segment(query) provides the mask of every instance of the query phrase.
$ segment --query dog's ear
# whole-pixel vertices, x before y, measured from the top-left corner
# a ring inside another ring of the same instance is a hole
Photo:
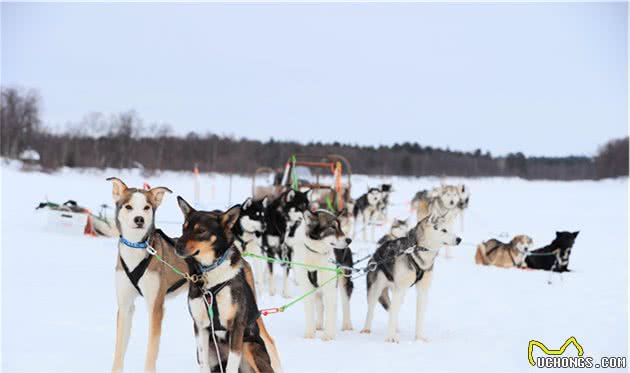
[[[574,239],[577,238],[577,237],[579,233],[579,231],[574,232],[572,234]]]
[[[343,209],[339,211],[336,215],[337,219],[338,218],[346,214],[347,212],[347,208],[343,208]]]
[[[113,187],[112,192],[112,196],[115,203],[117,203],[128,188],[124,182],[118,178],[114,177],[110,177],[105,180],[109,181],[112,181]]]
[[[461,184],[459,188],[461,193],[465,193],[466,192],[466,188],[464,184]]]
[[[151,188],[148,192],[153,200],[154,208],[157,208],[162,202],[165,193],[172,193],[172,192],[169,188],[163,187],[154,187],[156,188]]]
[[[286,195],[285,198],[285,202],[288,202],[292,201],[295,196],[295,192],[292,188]]]
[[[250,197],[249,197],[243,202],[242,206],[242,210],[246,210],[247,209],[251,206],[252,202],[252,198]]]
[[[269,196],[268,198],[267,196],[263,198],[262,203],[263,208],[267,208],[269,204]]]
[[[557,238],[561,236],[561,232],[560,231],[556,231],[556,236]]]
[[[191,206],[180,196],[178,196],[177,199],[178,204],[185,218],[189,216],[191,212],[192,213],[196,210]]]
[[[241,206],[237,204],[229,209],[221,215],[220,220],[221,224],[226,231],[230,231],[233,227],[237,221],[240,215],[241,210]]]
[[[309,198],[310,200],[310,195],[313,190],[314,189],[308,189],[308,190],[304,192],[304,193],[308,200]]]

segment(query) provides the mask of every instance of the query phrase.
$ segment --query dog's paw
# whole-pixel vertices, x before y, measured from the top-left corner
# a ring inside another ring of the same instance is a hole
[[[291,298],[291,294],[287,291],[283,292],[282,297],[286,299],[287,299]]]
[[[343,323],[342,328],[341,330],[344,331],[349,331],[353,330],[352,324],[348,322],[349,323]]]
[[[200,365],[200,373],[211,373],[211,370],[210,366],[206,365],[202,365],[201,367]]]
[[[362,334],[369,334],[371,333],[371,329],[365,328],[364,328],[359,332]]]
[[[330,341],[335,339],[335,337],[334,333],[327,333],[325,332],[322,336],[322,341]]]
[[[304,338],[307,339],[313,339],[315,336],[315,332],[314,330],[312,331],[306,331],[304,334]]]
[[[385,340],[385,342],[390,343],[399,343],[400,341],[399,335],[395,334],[396,335],[391,335],[386,337]]]
[[[415,338],[416,342],[418,342],[429,343],[429,339],[427,338],[423,335],[417,335]]]

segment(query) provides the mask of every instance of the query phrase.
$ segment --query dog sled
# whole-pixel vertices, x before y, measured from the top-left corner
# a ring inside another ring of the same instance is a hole
[[[87,208],[80,206],[73,200],[68,200],[62,204],[58,204],[53,202],[48,201],[40,203],[35,210],[44,209],[48,210],[48,215],[47,224],[50,229],[71,234],[84,234],[94,236],[117,237],[119,233],[112,219],[108,218],[106,212],[108,205],[102,205],[98,214],[94,214]]]
[[[301,191],[312,190],[309,196],[314,208],[324,208],[334,212],[341,211],[351,200],[351,177],[352,173],[351,166],[347,159],[340,155],[332,154],[324,156],[318,155],[298,154],[290,157],[286,163],[277,189],[281,193],[286,190],[292,189]]]

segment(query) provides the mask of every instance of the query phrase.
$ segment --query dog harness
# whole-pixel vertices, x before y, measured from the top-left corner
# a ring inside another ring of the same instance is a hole
[[[147,255],[131,272],[123,259],[119,254],[121,265],[125,273],[132,284],[141,296],[144,296],[138,284],[140,280],[146,271],[154,255],[147,254]],[[149,245],[149,239],[143,242],[136,243],[128,241],[124,237],[120,236],[119,242],[129,247],[146,250]],[[187,281],[184,277],[176,282],[167,289],[167,294],[172,292],[184,285]]]
[[[131,272],[123,259],[121,255],[119,255],[122,268],[130,281],[139,294],[143,297],[143,294],[138,284],[139,280],[141,279],[149,265],[151,261],[153,256],[148,254]],[[144,250],[148,247],[149,239],[143,242],[134,243],[127,240],[120,235],[119,242],[129,247]]]

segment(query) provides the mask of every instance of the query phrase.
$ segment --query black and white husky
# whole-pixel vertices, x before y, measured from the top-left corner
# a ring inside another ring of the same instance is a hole
[[[293,260],[294,245],[296,232],[299,226],[303,223],[305,211],[309,210],[309,197],[310,191],[302,192],[292,190],[286,193],[282,209],[287,220],[287,226],[281,252],[282,259],[289,261]],[[282,295],[286,298],[290,297],[288,282],[289,273],[291,268],[290,264],[284,264],[283,279],[283,288]]]
[[[440,247],[458,245],[462,239],[449,232],[441,218],[428,216],[411,229],[405,237],[385,242],[375,252],[368,265],[376,265],[376,270],[369,272],[367,276],[368,302],[368,310],[364,327],[361,333],[371,333],[375,305],[378,300],[389,313],[388,331],[385,341],[399,343],[398,326],[399,312],[408,288],[415,285],[417,294],[416,313],[416,340],[425,340],[423,333],[423,322],[429,288],[432,280],[434,263]],[[389,297],[389,290],[393,291],[391,301]]]
[[[385,235],[379,239],[377,243],[380,245],[387,241],[392,240],[406,236],[410,228],[407,220],[394,219],[390,228],[390,231]]]
[[[263,254],[262,245],[262,235],[264,231],[265,223],[265,212],[268,202],[268,198],[266,197],[261,200],[256,201],[251,198],[246,199],[241,206],[241,212],[237,221],[233,228],[233,233],[235,238],[234,245],[242,253],[251,253],[259,256]],[[250,262],[254,270],[254,277],[258,293],[263,290],[264,264],[261,259],[255,259]]]
[[[298,284],[304,293],[322,286],[315,294],[304,299],[305,321],[304,338],[314,338],[316,330],[323,330],[322,340],[331,340],[335,338],[337,313],[337,287],[341,288],[341,294],[343,317],[342,330],[351,330],[352,326],[350,318],[350,298],[353,287],[349,277],[340,277],[336,282],[333,278],[337,276],[336,272],[295,266],[294,270]],[[348,267],[352,267],[352,254],[348,246],[352,240],[343,232],[338,217],[325,210],[318,210],[314,212],[307,210],[304,214],[304,222],[297,227],[293,241],[294,257],[297,262],[319,267],[328,267],[335,268],[333,262]]]
[[[273,258],[283,258],[290,261],[291,255],[291,248],[285,245],[285,239],[287,235],[291,233],[292,223],[296,222],[304,211],[309,208],[308,192],[302,192],[290,190],[283,193],[269,203],[268,204],[265,211],[265,228],[262,239],[263,250],[266,255]],[[268,262],[268,272],[267,279],[270,295],[275,295],[276,289],[273,274],[274,266],[272,262]],[[288,291],[286,291],[286,279],[288,275],[289,267],[285,267],[285,295],[288,296]]]
[[[380,187],[381,194],[381,198],[377,206],[377,210],[379,215],[379,218],[383,220],[387,220],[388,216],[389,199],[390,195],[393,191],[392,184],[381,184]]]
[[[353,215],[355,219],[353,238],[356,234],[356,223],[360,215],[362,223],[363,240],[367,242],[367,230],[368,224],[373,223],[379,216],[379,204],[382,200],[382,193],[380,188],[369,188],[367,192],[359,197],[355,202],[353,208]],[[371,238],[374,239],[374,230],[372,227],[372,233]]]

